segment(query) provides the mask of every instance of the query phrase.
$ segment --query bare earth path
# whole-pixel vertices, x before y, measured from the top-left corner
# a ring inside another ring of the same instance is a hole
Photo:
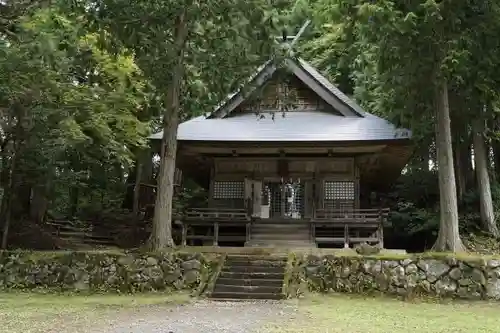
[[[105,323],[86,328],[77,332],[114,333],[217,333],[255,333],[266,332],[266,324],[282,323],[295,317],[296,307],[287,302],[222,302],[202,300],[194,303],[169,307],[150,307],[139,309],[125,315],[121,314]]]

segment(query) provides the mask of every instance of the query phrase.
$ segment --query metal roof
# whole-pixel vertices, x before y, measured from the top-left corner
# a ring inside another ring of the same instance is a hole
[[[311,111],[307,112],[289,112],[283,117],[281,113],[276,113],[273,121],[271,114],[265,114],[263,119],[253,114],[240,114],[225,118],[216,118],[208,119],[203,115],[180,124],[177,137],[180,141],[243,141],[249,142],[282,141],[297,142],[312,141],[357,141],[402,139],[409,138],[412,134],[407,130],[396,129],[394,125],[383,119],[366,113],[364,117],[347,117],[319,111]],[[151,135],[151,139],[161,139],[162,132]]]
[[[280,113],[275,113],[274,121],[269,113],[262,118],[250,113],[232,113],[245,99],[241,90],[228,96],[208,117],[201,116],[182,123],[179,127],[177,136],[178,140],[197,141],[286,141],[294,142],[301,141],[357,141],[407,139],[411,137],[411,131],[404,129],[398,129],[388,121],[368,113],[331,83],[312,66],[302,59],[295,60],[287,58],[286,65],[290,71],[315,92],[328,104],[342,115],[337,114],[327,111],[298,111],[288,112],[284,118]],[[249,79],[252,89],[263,84],[272,77],[277,67],[269,60],[257,70]],[[151,135],[150,139],[161,139],[162,132]]]

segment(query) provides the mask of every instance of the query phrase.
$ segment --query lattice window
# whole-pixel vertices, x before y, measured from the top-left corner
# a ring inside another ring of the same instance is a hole
[[[268,204],[270,207],[270,217],[280,217],[282,213],[281,214],[282,208],[282,193],[281,184],[277,182],[270,182],[264,184],[263,189],[263,204]]]
[[[353,181],[326,181],[324,189],[325,200],[355,200],[355,185]]]
[[[244,181],[214,181],[213,198],[215,199],[244,199]]]

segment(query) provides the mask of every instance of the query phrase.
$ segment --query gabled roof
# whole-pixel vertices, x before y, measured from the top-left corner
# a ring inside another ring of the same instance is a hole
[[[305,61],[301,59],[294,60],[290,58],[285,60],[285,67],[325,101],[325,102],[345,116],[354,116],[363,117],[365,113],[362,108],[344,94],[327,79],[314,68]],[[257,71],[248,81],[244,88],[231,95],[210,114],[207,118],[223,118],[227,116],[246,100],[246,96],[248,96],[267,82],[277,70],[276,66],[271,60],[262,65]]]
[[[178,140],[185,141],[262,142],[296,142],[369,141],[403,139],[411,138],[411,131],[404,129],[399,129],[386,120],[366,112],[356,103],[343,93],[313,67],[302,59],[286,59],[285,67],[338,113],[334,113],[328,110],[306,111],[298,111],[288,112],[283,118],[280,113],[273,117],[264,113],[264,117],[258,117],[252,113],[231,113],[239,107],[253,92],[271,79],[277,68],[272,61],[268,61],[258,69],[256,73],[249,78],[247,86],[243,89],[230,95],[209,116],[200,116],[180,124],[177,136]],[[150,139],[161,139],[162,132],[151,135]]]

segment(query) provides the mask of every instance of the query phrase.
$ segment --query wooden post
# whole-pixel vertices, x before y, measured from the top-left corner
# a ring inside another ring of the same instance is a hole
[[[246,240],[247,242],[250,241],[250,228],[251,224],[249,221],[246,225]]]
[[[314,222],[310,222],[311,230],[311,237],[313,242],[316,243],[315,228],[315,224]]]
[[[187,225],[186,227],[185,223],[181,222],[182,232],[182,246],[186,246],[187,244]]]
[[[379,223],[378,232],[379,244],[379,248],[383,249],[384,247],[383,232],[385,216],[385,211],[384,213],[383,209],[380,209],[379,214]]]
[[[213,246],[218,246],[219,232],[219,224],[220,223],[216,222],[214,224],[214,239]]]
[[[379,232],[378,230],[379,238],[379,248],[382,249],[384,248],[384,241],[383,237],[384,239],[383,232],[383,224],[380,224],[379,227]]]
[[[349,248],[349,233],[348,226],[349,225],[345,224],[344,229],[344,248]]]

